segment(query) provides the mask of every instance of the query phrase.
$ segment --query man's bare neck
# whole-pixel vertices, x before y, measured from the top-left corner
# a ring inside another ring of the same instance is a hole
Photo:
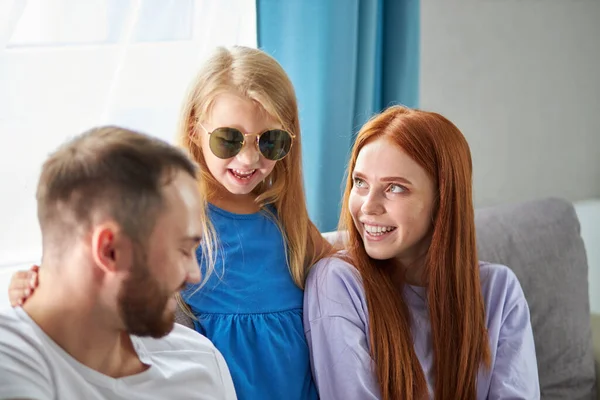
[[[68,354],[82,364],[94,370],[110,377],[117,378],[137,374],[149,368],[142,363],[138,356],[128,333],[111,327],[111,321],[94,300],[94,293],[82,287],[78,290],[61,284],[58,280],[41,273],[42,268],[40,272],[40,284],[29,299],[23,304],[23,309],[44,332],[51,339]]]

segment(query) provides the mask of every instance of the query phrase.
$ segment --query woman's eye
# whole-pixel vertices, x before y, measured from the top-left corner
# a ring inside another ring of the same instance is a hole
[[[389,191],[392,193],[402,193],[406,191],[406,188],[400,185],[396,184],[391,184],[389,187]]]
[[[358,178],[354,178],[354,182],[353,183],[355,188],[360,188],[364,186],[364,181]]]

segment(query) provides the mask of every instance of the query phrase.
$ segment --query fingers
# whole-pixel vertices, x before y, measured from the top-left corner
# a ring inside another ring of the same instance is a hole
[[[8,291],[9,301],[12,307],[22,305],[25,301],[33,292],[39,283],[38,278],[38,273],[39,267],[35,266],[29,271],[18,271],[12,276]]]
[[[30,288],[34,289],[37,288],[37,287],[39,283],[39,277],[38,273],[39,269],[39,266],[35,265],[31,268]]]
[[[28,289],[20,290],[15,290],[13,289],[9,290],[9,300],[12,307],[19,306],[23,305],[24,301],[31,295],[32,291],[30,288],[26,288]]]

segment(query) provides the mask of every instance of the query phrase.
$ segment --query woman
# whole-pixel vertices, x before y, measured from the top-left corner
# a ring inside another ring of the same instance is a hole
[[[462,134],[450,121],[438,114],[392,106],[368,122],[358,134],[351,156],[339,230],[349,232],[342,257],[322,260],[314,266],[308,278],[305,292],[304,323],[311,354],[313,373],[321,399],[502,399],[535,399],[540,397],[535,351],[528,306],[516,276],[505,266],[478,262],[477,258],[472,191],[472,164],[468,145]]]

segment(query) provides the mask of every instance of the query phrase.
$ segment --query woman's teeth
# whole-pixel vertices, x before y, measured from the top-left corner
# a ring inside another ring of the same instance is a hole
[[[379,236],[392,231],[397,228],[390,226],[378,226],[363,224],[364,227],[367,232],[371,235],[375,236]]]

